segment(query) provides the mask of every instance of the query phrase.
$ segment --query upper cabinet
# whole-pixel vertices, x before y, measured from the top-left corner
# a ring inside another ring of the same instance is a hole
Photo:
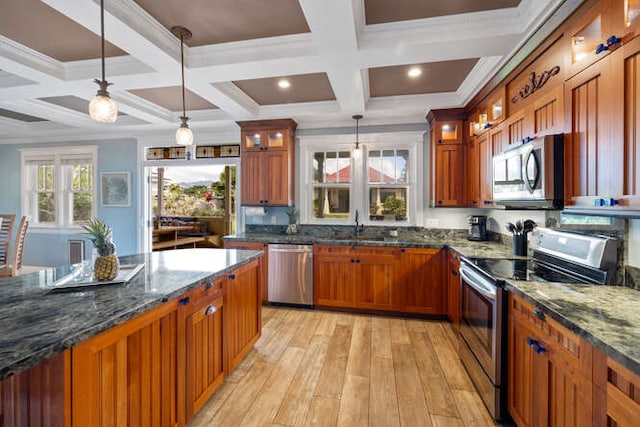
[[[466,205],[464,189],[465,185],[463,171],[465,166],[465,147],[463,133],[463,120],[432,119],[431,124],[431,199],[431,205],[437,207],[458,207]]]
[[[279,120],[267,120],[238,122],[241,128],[241,204],[249,206],[292,206],[294,201],[294,160],[295,130],[297,125],[292,119],[283,119]]]

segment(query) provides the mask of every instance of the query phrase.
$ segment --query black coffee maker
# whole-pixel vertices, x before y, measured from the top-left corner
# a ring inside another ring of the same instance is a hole
[[[471,215],[467,217],[469,228],[468,240],[473,241],[484,241],[488,240],[486,228],[487,217],[482,215]]]

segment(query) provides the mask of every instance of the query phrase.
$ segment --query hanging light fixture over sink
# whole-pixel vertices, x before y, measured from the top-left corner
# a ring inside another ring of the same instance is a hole
[[[171,28],[171,32],[175,35],[180,38],[181,54],[181,66],[182,88],[182,97],[183,115],[180,117],[181,123],[175,135],[177,144],[187,146],[193,144],[193,134],[187,123],[189,119],[186,114],[185,99],[185,90],[184,67],[184,40],[190,40],[193,34],[186,28],[179,26],[175,26]]]
[[[99,89],[95,97],[90,101],[89,108],[90,117],[94,120],[104,123],[112,123],[116,121],[118,113],[116,104],[111,98],[107,90],[108,86],[112,83],[108,83],[105,78],[105,51],[104,20],[104,0],[100,0],[101,20],[101,52],[102,78],[101,80],[95,79],[94,81],[99,85]]]
[[[355,146],[353,150],[352,154],[354,158],[357,158],[361,156],[361,150],[359,144],[359,121],[364,117],[361,115],[353,115],[352,118],[357,121],[356,122],[356,139]]]

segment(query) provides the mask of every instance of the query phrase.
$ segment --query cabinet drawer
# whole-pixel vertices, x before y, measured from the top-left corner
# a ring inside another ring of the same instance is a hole
[[[400,248],[393,247],[375,246],[349,245],[314,245],[314,255],[333,255],[348,254],[349,256],[360,255],[384,255],[395,256],[400,252]]]
[[[528,326],[531,330],[537,334],[549,351],[557,353],[561,353],[562,357],[568,364],[580,369],[583,375],[590,379],[592,376],[592,346],[556,321],[548,317],[544,310],[529,303],[518,297],[512,295],[509,299],[510,309],[508,313]]]
[[[192,301],[197,301],[203,298],[217,298],[224,295],[224,278],[216,278],[205,281],[202,285],[190,292],[189,296]]]

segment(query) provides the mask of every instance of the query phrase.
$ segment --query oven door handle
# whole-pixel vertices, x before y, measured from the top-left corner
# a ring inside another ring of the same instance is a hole
[[[459,269],[461,280],[484,296],[494,301],[496,297],[496,287],[494,283],[477,273],[473,270],[465,265],[466,264],[461,264]]]

